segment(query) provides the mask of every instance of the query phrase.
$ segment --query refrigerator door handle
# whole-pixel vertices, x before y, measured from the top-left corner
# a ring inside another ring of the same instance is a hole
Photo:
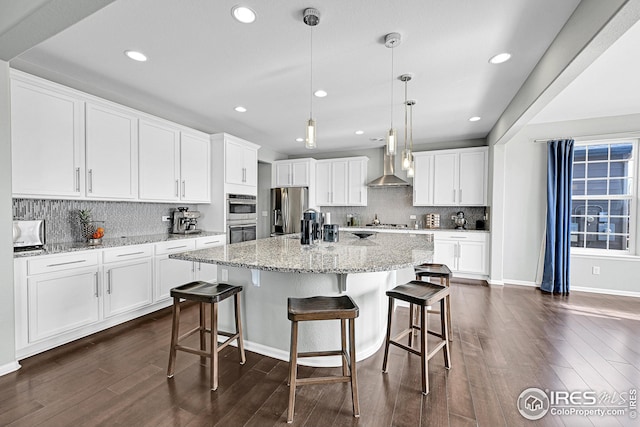
[[[283,226],[283,232],[287,235],[290,231],[289,226],[289,205],[288,194],[287,190],[283,189],[282,192],[282,204]]]

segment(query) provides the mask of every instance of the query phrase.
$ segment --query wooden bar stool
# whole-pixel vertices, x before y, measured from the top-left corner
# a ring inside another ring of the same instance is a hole
[[[428,361],[439,351],[443,349],[445,367],[449,369],[451,367],[448,336],[448,328],[446,319],[447,309],[446,301],[449,297],[450,289],[445,286],[419,281],[413,281],[400,285],[386,292],[389,299],[388,316],[383,365],[382,372],[387,373],[387,368],[389,345],[392,344],[421,357],[422,385],[422,392],[425,396],[429,393],[428,370]],[[404,330],[392,339],[391,334],[391,328],[394,305],[394,299],[401,300],[420,307],[420,325],[415,325],[412,318],[410,318],[410,327]],[[440,302],[441,334],[428,330],[426,307]],[[407,335],[412,336],[414,330],[420,331],[420,351],[402,344],[398,341]],[[440,337],[441,341],[429,352],[427,346],[427,333]]]
[[[293,422],[296,386],[309,384],[327,384],[341,382],[350,382],[351,386],[354,417],[359,417],[359,405],[357,387],[355,344],[355,330],[354,323],[359,314],[359,308],[349,296],[344,295],[336,297],[327,297],[321,296],[305,298],[288,298],[288,318],[291,322],[290,372],[289,381],[290,385],[287,423]],[[298,332],[298,322],[302,321],[325,320],[333,319],[341,319],[341,350],[306,352],[297,353]],[[342,376],[335,376],[304,378],[297,379],[297,358],[338,355],[342,356]],[[346,342],[346,328],[347,318],[349,322],[349,350],[347,355]]]
[[[243,342],[239,294],[244,288],[223,283],[212,283],[201,281],[196,281],[171,289],[170,295],[173,299],[173,310],[171,344],[167,377],[172,378],[174,374],[176,355],[177,350],[183,351],[201,356],[202,364],[207,358],[211,358],[210,369],[210,387],[214,392],[218,387],[218,353],[233,341],[237,340],[241,366],[246,361]],[[199,325],[183,335],[179,337],[180,298],[187,300],[199,302]],[[223,332],[218,330],[218,303],[232,296],[234,297],[235,326],[236,333]],[[184,339],[196,333],[200,334],[200,350],[178,344]],[[211,328],[206,328],[205,313],[205,304],[211,304]],[[210,350],[206,350],[206,333],[210,333]],[[217,335],[222,335],[228,337],[222,344],[218,344]]]
[[[440,284],[449,287],[452,273],[448,266],[443,264],[434,264],[426,263],[418,266],[415,269],[416,280],[421,282],[424,277],[429,277],[440,278]],[[449,333],[449,340],[453,342],[452,335],[452,330],[451,313],[450,300],[448,297],[446,301],[447,307],[447,318]],[[428,310],[428,313],[439,313],[439,310]],[[410,305],[410,316],[413,315],[413,307]],[[411,336],[409,345],[411,346]]]

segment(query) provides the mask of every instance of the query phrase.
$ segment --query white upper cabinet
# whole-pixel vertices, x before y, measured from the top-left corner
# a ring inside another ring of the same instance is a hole
[[[141,119],[139,123],[139,196],[141,200],[164,201],[180,201],[180,133],[178,129],[161,122]]]
[[[434,154],[427,152],[419,152],[413,153],[414,165],[413,194],[413,206],[432,206],[434,197],[434,188],[433,184],[434,178]]]
[[[225,135],[225,180],[227,184],[240,185],[252,187],[257,187],[257,154],[258,146],[229,135]]]
[[[368,158],[364,157],[359,157],[355,158],[347,158],[324,160],[318,161],[316,167],[316,202],[318,206],[366,206],[367,200],[367,189],[366,185],[367,165]]]
[[[486,206],[487,202],[488,147],[482,147],[475,148],[414,153],[415,168],[414,189],[414,206]]]
[[[55,197],[78,198],[84,195],[84,155],[83,102],[74,97],[72,93],[59,86],[39,81],[33,81],[25,75],[12,73],[11,92],[12,158],[12,187],[14,196],[23,197]]]
[[[87,197],[118,199],[136,199],[138,187],[138,143],[137,118],[128,112],[115,107],[86,103],[86,172]]]
[[[181,186],[180,197],[182,201],[194,203],[210,203],[211,199],[210,184],[211,177],[210,162],[210,140],[208,135],[182,132],[181,137],[180,156]]]
[[[272,188],[281,187],[311,187],[313,184],[313,178],[315,174],[315,159],[296,159],[294,160],[287,160],[277,161],[272,164]]]

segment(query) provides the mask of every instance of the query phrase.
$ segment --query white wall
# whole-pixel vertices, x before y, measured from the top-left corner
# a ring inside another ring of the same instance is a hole
[[[15,327],[13,277],[12,199],[11,186],[10,102],[9,65],[6,61],[0,61],[0,344],[0,375],[9,372],[18,368],[15,358]]]
[[[504,283],[535,284],[538,268],[541,244],[545,227],[546,197],[546,143],[533,143],[533,139],[547,139],[570,136],[576,138],[598,135],[595,139],[600,137],[612,137],[627,132],[639,131],[640,114],[634,115],[531,125],[527,126],[506,144],[504,203],[503,269]],[[575,290],[583,289],[598,292],[640,295],[640,257],[623,258],[615,257],[588,257],[573,254],[571,258],[571,287]],[[600,266],[600,275],[591,274],[592,266]],[[640,232],[636,231],[636,238],[640,238]],[[637,221],[640,226],[640,213]]]

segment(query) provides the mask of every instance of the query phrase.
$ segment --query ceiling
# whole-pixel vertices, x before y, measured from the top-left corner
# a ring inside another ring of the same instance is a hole
[[[313,98],[313,115],[318,124],[318,152],[379,147],[383,142],[370,140],[383,137],[391,122],[391,49],[384,47],[384,36],[392,31],[402,34],[402,43],[394,49],[393,96],[393,120],[400,136],[404,134],[403,84],[396,77],[407,72],[415,75],[408,86],[409,98],[417,101],[414,111],[414,144],[485,138],[578,4],[580,0],[477,0],[473,1],[407,0],[402,2],[362,0],[285,1],[278,4],[249,0],[242,3],[256,10],[257,20],[252,24],[240,24],[231,17],[231,9],[240,0],[142,0],[130,1],[118,0],[9,61],[11,66],[210,133],[227,132],[285,154],[309,153],[296,138],[302,137],[310,106],[310,28],[302,22],[302,10],[312,6],[321,10],[320,24],[313,29],[313,88],[327,90],[327,98]],[[122,53],[128,49],[143,51],[150,59],[143,63],[132,62]],[[489,64],[488,58],[500,52],[511,52],[512,60],[500,65]],[[233,110],[238,104],[248,109],[244,114]],[[469,122],[471,116],[482,116],[481,121]]]

